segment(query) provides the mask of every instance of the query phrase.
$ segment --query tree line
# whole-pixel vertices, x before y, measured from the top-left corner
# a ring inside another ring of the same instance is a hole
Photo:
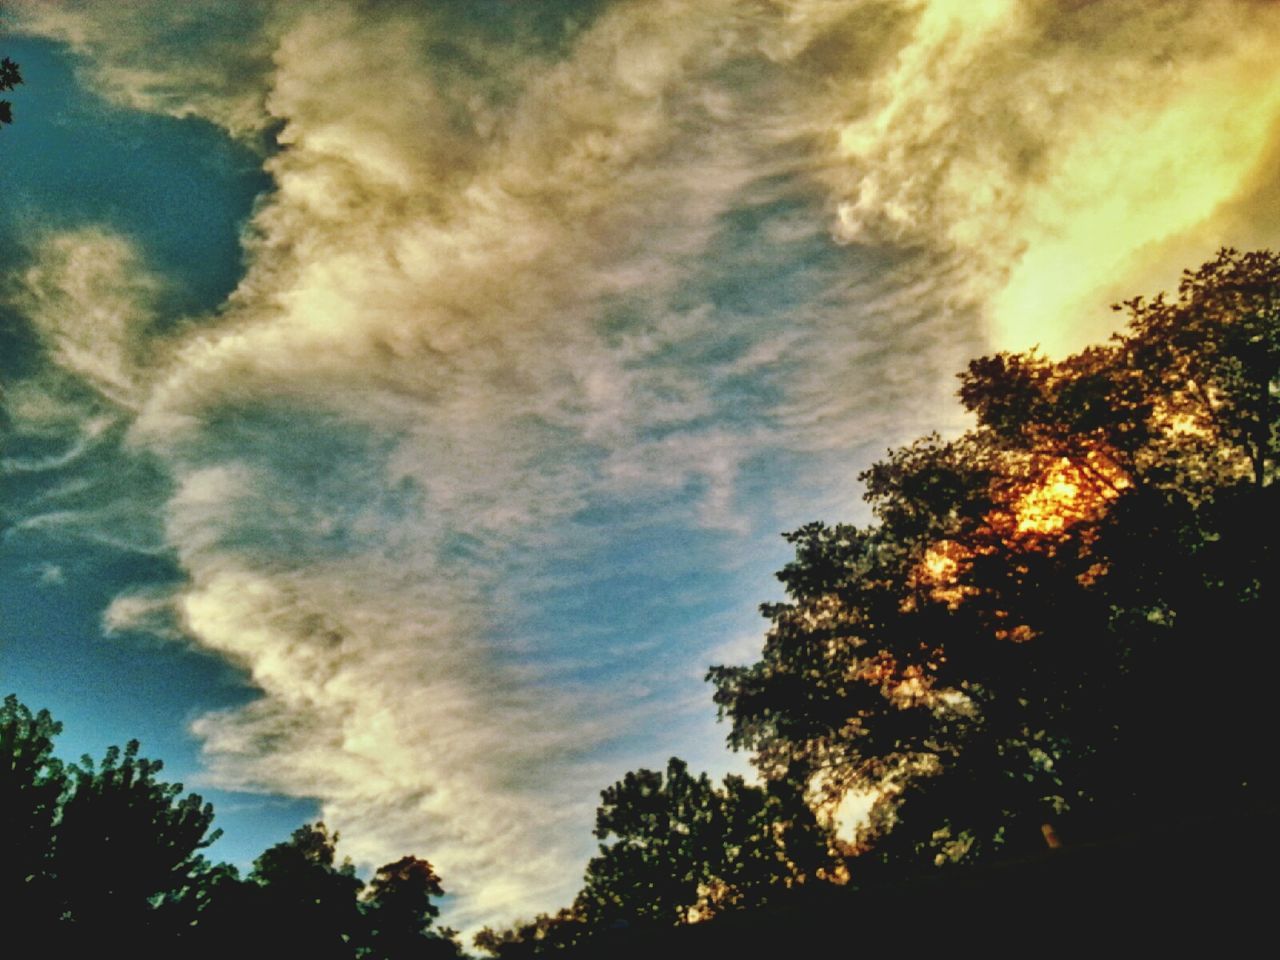
[[[213,805],[160,778],[163,763],[140,756],[138,741],[109,749],[99,762],[85,755],[78,763],[63,763],[52,752],[61,727],[46,710],[34,713],[10,694],[0,708],[0,897],[9,937],[39,944],[59,957],[111,943],[142,957],[180,952],[197,957],[298,955],[377,960],[460,956],[454,931],[433,926],[443,888],[429,862],[409,855],[379,868],[367,884],[358,878],[351,863],[335,861],[337,836],[320,823],[303,825],[287,839],[262,853],[244,878],[232,865],[210,862],[202,853],[222,832],[212,829]]]
[[[870,859],[901,863],[967,863],[1058,841],[1098,839],[1189,808],[1228,809],[1271,801],[1276,770],[1264,746],[1276,725],[1264,686],[1275,676],[1276,469],[1280,376],[1280,257],[1225,249],[1197,270],[1185,272],[1176,298],[1126,301],[1127,328],[1108,342],[1055,362],[1033,352],[978,358],[961,376],[960,398],[977,423],[957,440],[929,437],[894,452],[863,475],[876,522],[865,528],[812,524],[788,536],[798,552],[781,575],[791,601],[764,609],[772,624],[760,661],[747,667],[713,667],[710,677],[734,747],[750,749],[768,779],[798,779],[817,801],[834,802],[853,789],[872,789],[879,798],[863,838]]]

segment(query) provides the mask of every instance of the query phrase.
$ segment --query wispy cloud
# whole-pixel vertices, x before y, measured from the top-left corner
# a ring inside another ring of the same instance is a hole
[[[111,403],[127,408],[136,405],[140,388],[138,364],[152,361],[139,355],[145,347],[159,281],[142,266],[135,249],[123,238],[93,226],[78,230],[43,236],[33,252],[34,262],[10,286],[6,300],[27,316],[54,363],[84,381]]]

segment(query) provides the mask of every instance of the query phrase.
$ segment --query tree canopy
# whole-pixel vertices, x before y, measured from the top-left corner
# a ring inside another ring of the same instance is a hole
[[[47,912],[48,902],[45,880],[53,847],[53,829],[66,783],[63,766],[53,755],[54,740],[62,729],[46,710],[34,714],[13,695],[8,695],[0,708],[0,850],[5,851],[0,861],[0,897],[20,915],[33,917]]]
[[[625,924],[676,924],[706,918],[724,910],[760,906],[774,893],[820,872],[827,864],[827,837],[803,803],[786,810],[785,791],[777,784],[772,793],[730,775],[718,789],[705,774],[692,776],[683,760],[671,757],[665,773],[641,769],[603,791],[594,834],[603,841],[599,854],[589,862],[577,906],[589,926],[599,929]]]
[[[867,527],[813,523],[787,536],[797,556],[779,575],[790,599],[761,608],[771,623],[759,662],[711,669],[709,676],[733,746],[751,750],[766,777],[801,777],[817,803],[832,807],[854,790],[875,790],[881,798],[866,835],[883,855],[941,862],[980,857],[1056,836],[1064,824],[1085,836],[1174,805],[1266,798],[1274,775],[1261,743],[1274,724],[1258,691],[1206,685],[1206,670],[1272,677],[1276,653],[1251,624],[1274,622],[1275,471],[1280,385],[1280,257],[1225,249],[1214,260],[1184,275],[1177,297],[1127,300],[1128,327],[1109,342],[1057,361],[1034,352],[981,357],[961,375],[960,398],[977,423],[955,440],[930,437],[896,451],[861,475],[875,521]]]
[[[12,91],[16,86],[23,83],[19,66],[9,58],[0,59],[0,92]],[[12,123],[12,104],[7,100],[0,100],[0,125]]]
[[[337,836],[320,823],[306,824],[259,856],[245,879],[229,864],[212,864],[202,854],[221,834],[212,828],[213,807],[196,794],[184,794],[182,784],[161,781],[162,762],[141,757],[138,741],[108,749],[100,762],[85,756],[78,764],[64,764],[52,752],[61,727],[46,710],[34,713],[10,694],[0,708],[0,887],[12,937],[45,944],[57,955],[71,955],[107,943],[127,944],[133,956],[270,957],[300,953],[309,956],[377,960],[461,956],[454,930],[433,928],[443,887],[430,862],[409,855],[378,869],[366,887],[349,861],[336,861]]]
[[[62,798],[54,841],[52,867],[64,915],[82,934],[100,936],[140,929],[165,916],[199,886],[209,866],[200,851],[216,840],[221,831],[211,830],[214,809],[197,794],[182,796],[183,785],[156,779],[164,764],[138,756],[140,744],[132,740],[123,751],[111,746],[99,765],[87,756],[70,767],[66,795]]]

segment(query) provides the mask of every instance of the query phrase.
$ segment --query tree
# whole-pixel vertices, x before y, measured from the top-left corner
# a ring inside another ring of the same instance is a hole
[[[357,898],[364,885],[349,860],[335,866],[338,833],[331,834],[322,822],[297,828],[288,840],[271,847],[255,860],[248,879],[257,887],[255,937],[264,954],[294,954],[320,958],[351,958],[359,942],[362,923]]]
[[[109,748],[99,764],[88,757],[66,767],[53,754],[54,739],[62,729],[46,710],[35,714],[10,694],[0,707],[0,895],[14,934],[62,956],[100,948],[103,943],[126,944],[135,956],[276,957],[298,953],[321,958],[461,957],[454,930],[432,927],[439,910],[431,900],[444,892],[429,862],[408,856],[379,868],[361,901],[362,884],[349,860],[336,864],[337,835],[321,824],[305,825],[258,857],[247,880],[228,864],[208,864],[201,852],[221,835],[211,828],[214,810],[197,795],[183,795],[183,785],[159,780],[162,762],[139,757],[139,742]]]
[[[665,773],[647,770],[633,771],[602,793],[602,804],[597,813],[596,836],[605,842],[587,867],[585,884],[574,908],[591,930],[634,924],[673,925],[705,919],[728,910],[759,907],[783,889],[818,874],[829,865],[827,836],[803,803],[787,803],[785,786],[776,783],[771,791],[746,784],[742,777],[727,777],[722,789],[714,786],[705,773],[693,778],[683,760],[671,757]]]
[[[1166,428],[1156,453],[1171,461],[1177,472],[1169,480],[1196,491],[1208,485],[1213,491],[1246,479],[1259,488],[1269,485],[1275,474],[1280,408],[1280,257],[1270,251],[1242,253],[1225,248],[1215,260],[1184,274],[1176,302],[1158,296],[1151,302],[1136,297],[1121,306],[1129,312],[1132,334],[1122,341],[1130,369],[1154,401],[1153,415]]]
[[[46,710],[34,714],[11,694],[0,711],[0,882],[6,907],[29,936],[52,936],[67,951],[91,939],[128,931],[135,943],[154,944],[174,934],[186,921],[178,917],[198,905],[209,869],[199,851],[217,839],[218,832],[209,833],[213,810],[196,795],[181,797],[182,785],[159,782],[160,762],[139,758],[136,740],[123,751],[112,746],[100,765],[88,758],[66,767],[53,755],[54,739],[62,729]]]
[[[667,925],[684,922],[699,896],[699,887],[710,879],[717,814],[714,790],[705,773],[695,778],[688,773],[687,763],[672,757],[665,773],[643,769],[627,773],[622,780],[603,791],[594,833],[602,842],[599,855],[588,863],[585,886],[578,900],[591,926],[602,929],[617,924],[652,923]]]
[[[54,739],[62,730],[46,709],[34,714],[13,695],[8,695],[0,708],[0,852],[0,899],[15,916],[25,917],[31,926],[50,921],[49,858],[53,845],[54,823],[66,784],[63,766],[53,755]]]
[[[712,879],[696,906],[702,919],[733,910],[757,910],[776,900],[787,890],[811,881],[832,879],[831,832],[820,825],[804,798],[787,781],[774,781],[762,787],[749,784],[740,776],[728,775],[718,795],[722,813],[720,841],[712,865]]]
[[[762,907],[793,887],[833,872],[829,831],[819,823],[801,796],[782,781],[758,788],[738,776],[728,776],[719,788],[705,774],[691,775],[685,762],[673,756],[664,771],[637,770],[603,791],[594,833],[603,842],[585,870],[584,885],[571,907],[503,930],[483,929],[475,936],[476,947],[501,960],[516,960],[577,948],[599,936],[634,927],[663,928],[706,920],[725,912]]]
[[[1177,300],[1128,300],[1129,329],[1109,342],[1056,362],[1034,353],[981,357],[962,375],[961,398],[977,425],[952,442],[930,437],[897,451],[862,475],[876,521],[866,528],[812,524],[788,536],[797,558],[780,573],[789,601],[761,608],[771,625],[758,663],[710,670],[721,714],[731,720],[730,745],[751,750],[765,777],[803,782],[817,803],[836,804],[852,790],[880,791],[870,831],[879,858],[927,863],[970,860],[1041,842],[1045,827],[1069,821],[1077,834],[1097,833],[1170,806],[1174,799],[1222,803],[1224,796],[1266,796],[1275,777],[1261,743],[1273,724],[1261,695],[1224,696],[1204,683],[1206,662],[1239,664],[1270,678],[1276,665],[1272,646],[1255,644],[1253,624],[1274,618],[1275,473],[1280,382],[1280,257],[1223,249],[1215,260],[1185,274]]]
[[[19,66],[10,59],[6,57],[0,60],[0,92],[10,91],[23,82]],[[6,100],[0,100],[0,125],[12,123],[12,104]]]
[[[214,810],[196,794],[182,796],[183,785],[157,780],[164,764],[138,756],[139,742],[131,740],[124,750],[111,746],[99,765],[87,756],[69,768],[68,796],[63,800],[55,831],[52,870],[63,915],[78,938],[99,937],[146,930],[159,931],[186,898],[194,896],[210,869],[200,851],[216,840],[221,831],[210,831]]]
[[[573,949],[585,941],[588,935],[587,924],[576,907],[562,909],[553,915],[540,914],[533,921],[519,922],[505,930],[495,930],[489,927],[482,928],[474,937],[473,942],[478,949],[499,960],[520,960]]]
[[[437,931],[430,929],[440,910],[431,900],[444,894],[440,880],[429,862],[412,856],[407,856],[378,869],[368,886],[363,906],[368,945],[359,955],[377,960],[399,960],[414,957],[457,957],[462,953],[450,929]]]
[[[1246,663],[1252,676],[1273,677],[1277,662],[1272,645],[1253,643],[1257,623],[1274,622],[1276,499],[1274,485],[1280,381],[1280,257],[1268,251],[1246,253],[1224,248],[1214,260],[1184,274],[1176,300],[1135,298],[1118,307],[1129,314],[1128,329],[1110,344],[1056,364],[1040,360],[1035,378],[1008,357],[970,367],[961,394],[1005,447],[1020,455],[1072,456],[1107,483],[1089,498],[1106,505],[1085,523],[1068,524],[1072,548],[1089,555],[1079,602],[1091,603],[1096,636],[1105,636],[1110,665],[1072,705],[1073,770],[1093,816],[1148,818],[1176,797],[1186,803],[1259,802],[1269,794],[1275,773],[1259,744],[1274,722],[1261,695],[1225,695],[1205,683],[1205,662]]]

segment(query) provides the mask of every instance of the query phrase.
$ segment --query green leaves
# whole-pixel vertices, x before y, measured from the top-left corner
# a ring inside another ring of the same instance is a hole
[[[57,826],[52,869],[67,913],[85,930],[107,931],[145,924],[152,909],[179,901],[198,885],[208,865],[199,852],[217,839],[221,832],[211,830],[214,809],[197,795],[182,796],[183,785],[158,779],[163,763],[140,757],[138,741],[130,741],[123,751],[112,746],[98,765],[89,756],[69,768],[68,790]]]
[[[788,886],[802,881],[829,865],[827,836],[805,804],[779,784],[768,790],[746,784],[741,777],[727,777],[722,787],[716,787],[705,774],[693,777],[684,761],[672,757],[665,771],[635,770],[602,793],[595,834],[605,842],[587,867],[586,883],[577,901],[577,911],[591,928],[600,930],[620,923],[670,925],[701,919],[729,910],[759,907]]]

